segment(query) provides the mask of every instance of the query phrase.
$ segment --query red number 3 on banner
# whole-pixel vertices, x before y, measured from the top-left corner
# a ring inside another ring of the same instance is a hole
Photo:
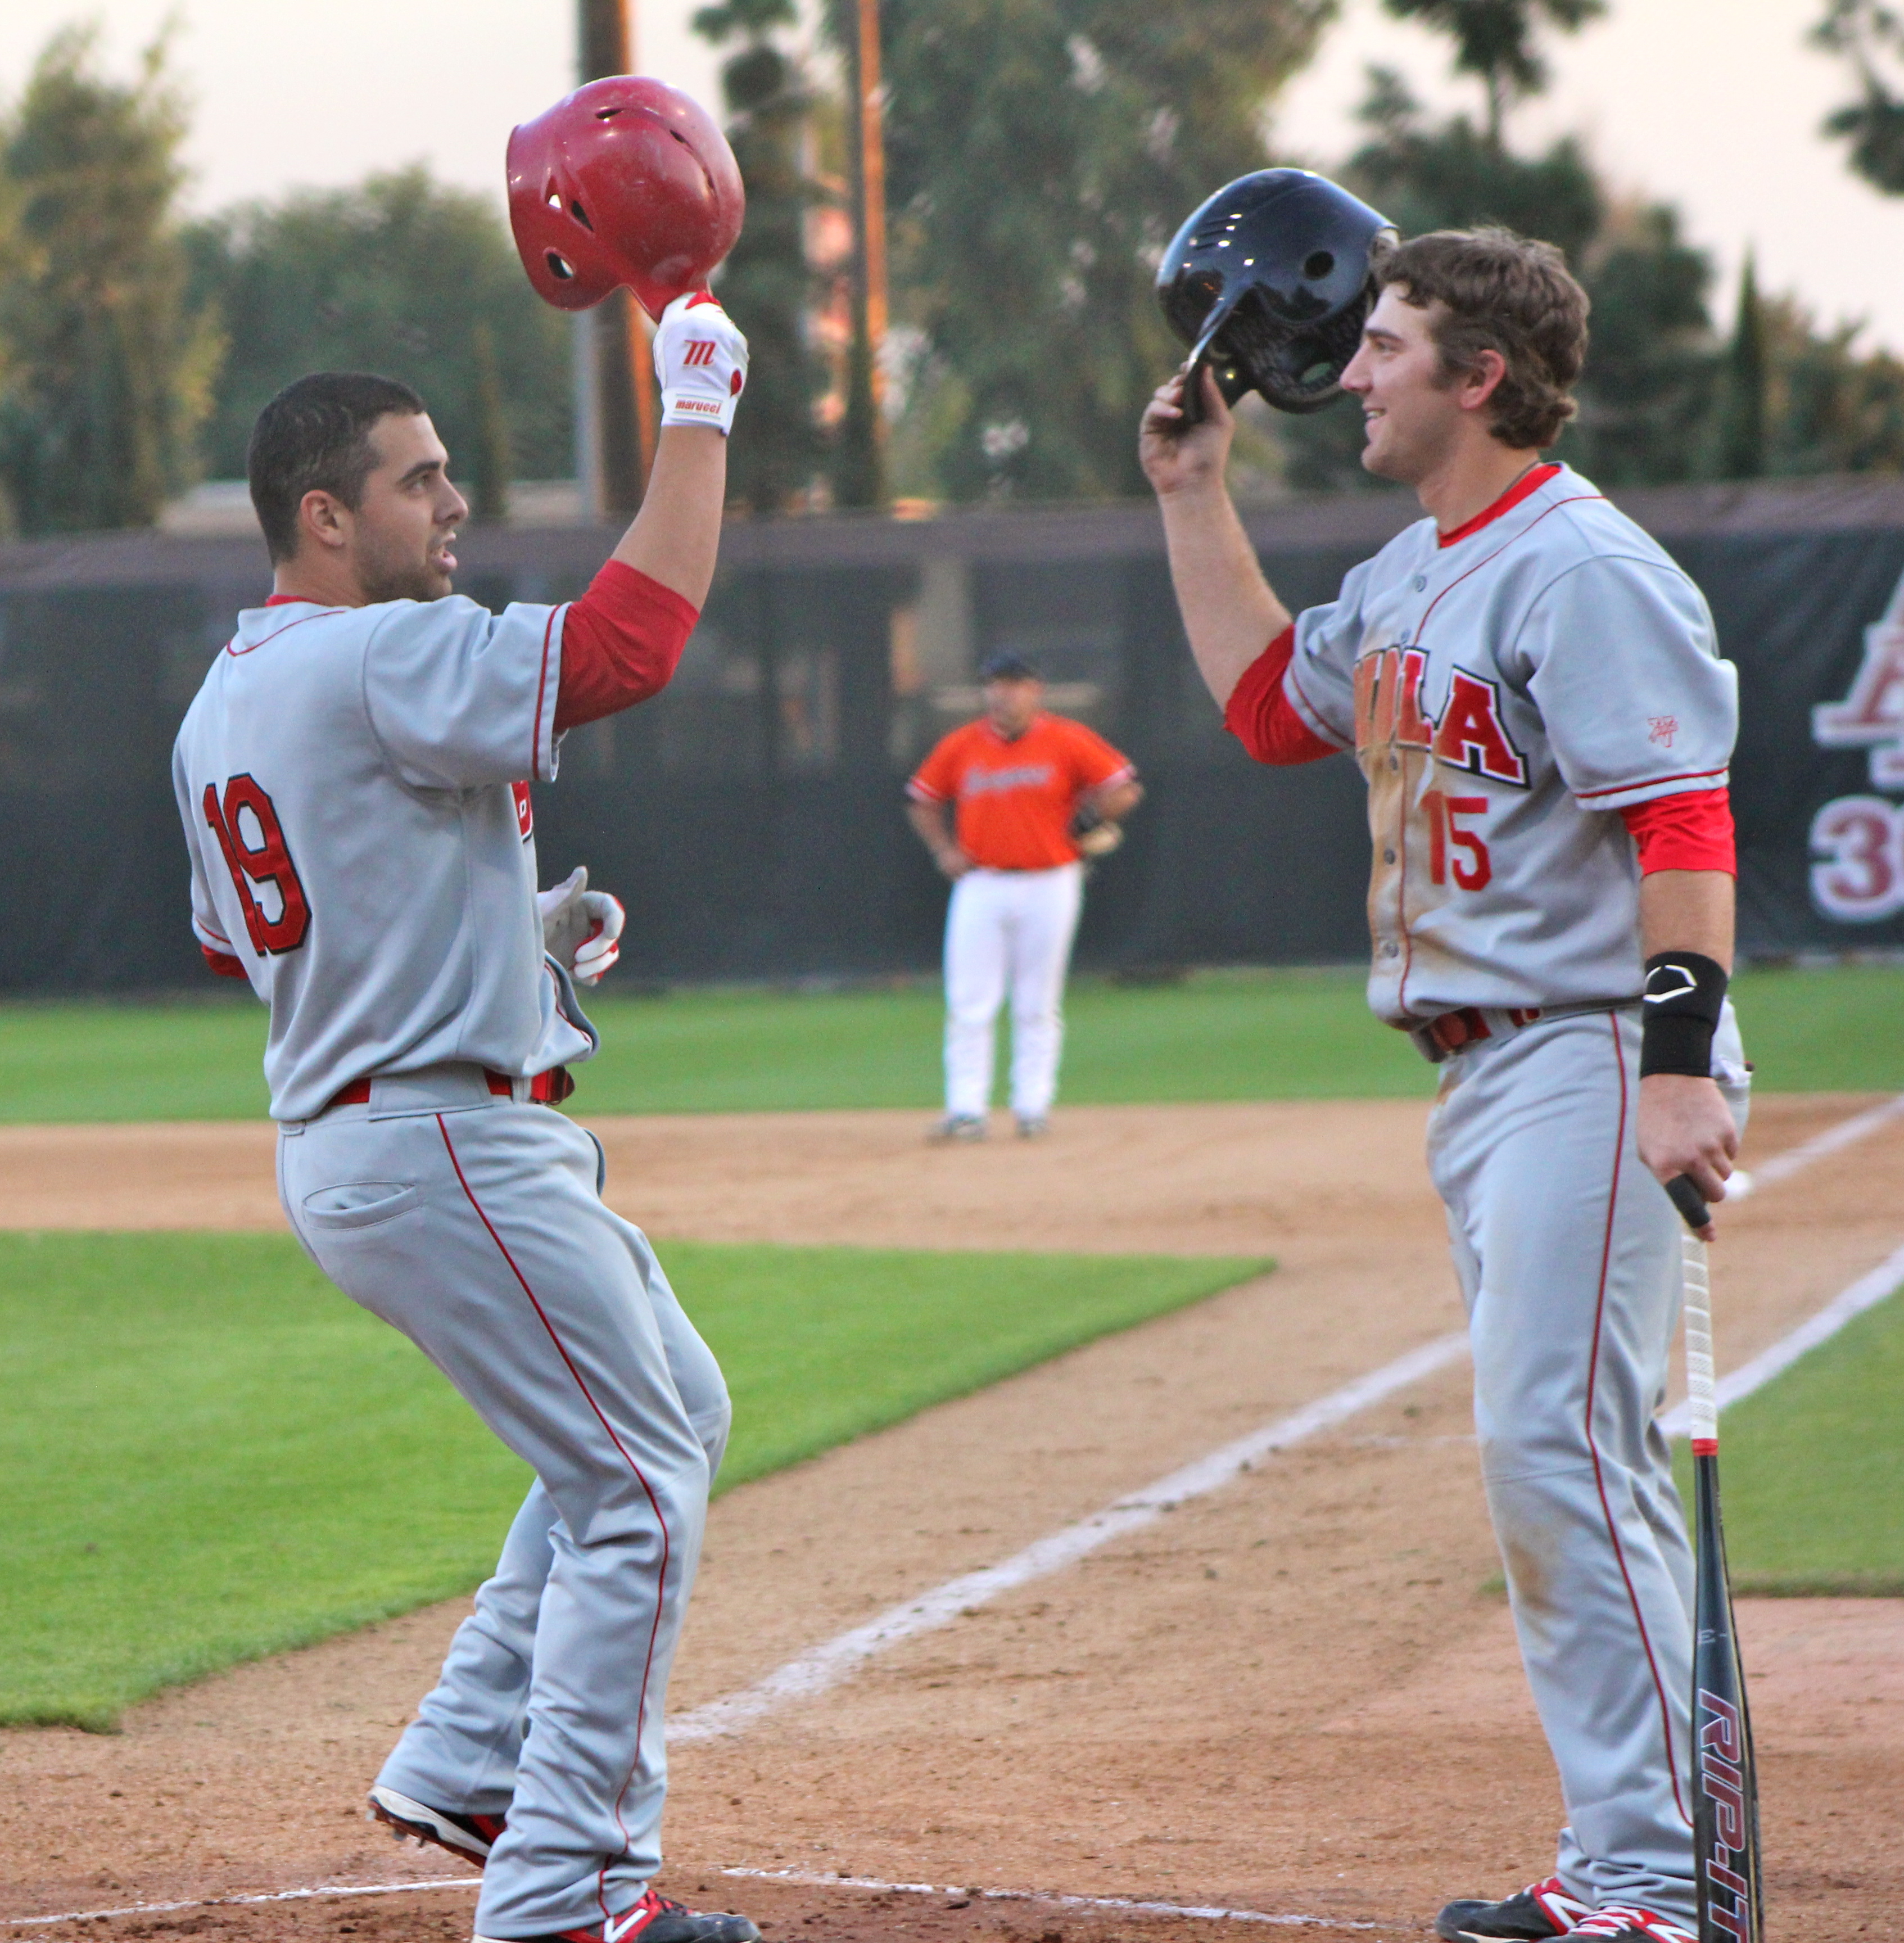
[[[218,841],[239,897],[251,944],[260,954],[290,953],[304,943],[310,923],[310,908],[271,799],[248,773],[228,780],[221,802],[216,784],[207,784],[204,798],[204,815]],[[277,915],[270,916],[254,888],[271,887]]]

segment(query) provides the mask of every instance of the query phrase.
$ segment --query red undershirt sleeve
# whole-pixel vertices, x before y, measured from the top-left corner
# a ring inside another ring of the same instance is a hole
[[[225,978],[245,979],[248,976],[241,962],[235,955],[219,951],[201,941],[201,952],[210,970],[217,975]]]
[[[1268,765],[1289,766],[1307,763],[1339,752],[1335,746],[1315,735],[1288,701],[1283,680],[1294,653],[1295,631],[1292,625],[1277,636],[1243,674],[1225,707],[1225,725],[1256,761]]]
[[[1621,809],[1619,813],[1634,839],[1642,876],[1665,870],[1720,871],[1737,876],[1735,833],[1727,788],[1669,794]]]
[[[569,608],[563,625],[560,676],[553,726],[556,733],[623,711],[659,692],[670,681],[700,612],[683,597],[647,575],[621,562],[609,560],[596,576],[586,594]]]

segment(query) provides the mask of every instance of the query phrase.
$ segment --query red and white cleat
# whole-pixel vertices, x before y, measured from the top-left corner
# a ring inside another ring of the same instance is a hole
[[[476,1935],[472,1943],[759,1943],[760,1931],[750,1919],[733,1913],[698,1913],[650,1890],[635,1905],[621,1914],[593,1924],[527,1939],[492,1939]]]
[[[1541,1943],[1574,1933],[1575,1924],[1593,1914],[1590,1905],[1569,1895],[1557,1876],[1531,1885],[1509,1898],[1492,1902],[1479,1899],[1457,1900],[1445,1906],[1436,1920],[1436,1932],[1448,1943]]]
[[[501,1816],[471,1815],[431,1807],[381,1785],[369,1791],[369,1818],[390,1827],[397,1840],[415,1839],[419,1846],[436,1845],[480,1868],[486,1863],[494,1843],[504,1831],[505,1819]]]

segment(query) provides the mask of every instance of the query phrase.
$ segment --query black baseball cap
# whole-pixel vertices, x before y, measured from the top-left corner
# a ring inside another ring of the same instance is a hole
[[[982,683],[998,680],[1038,680],[1043,678],[1035,663],[1021,654],[1009,651],[998,651],[987,656],[980,665],[978,673]]]

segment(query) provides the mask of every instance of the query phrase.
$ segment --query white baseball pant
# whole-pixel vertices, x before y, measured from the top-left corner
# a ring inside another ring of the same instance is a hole
[[[1011,1107],[1020,1119],[1041,1119],[1049,1113],[1054,1097],[1063,1035],[1062,995],[1070,953],[1081,906],[1083,866],[1075,862],[1043,870],[972,870],[957,882],[951,896],[946,932],[944,969],[947,1009],[944,1049],[946,1113],[950,1116],[981,1116],[989,1110],[993,1082],[995,1019],[1009,989],[1012,1017]]]

